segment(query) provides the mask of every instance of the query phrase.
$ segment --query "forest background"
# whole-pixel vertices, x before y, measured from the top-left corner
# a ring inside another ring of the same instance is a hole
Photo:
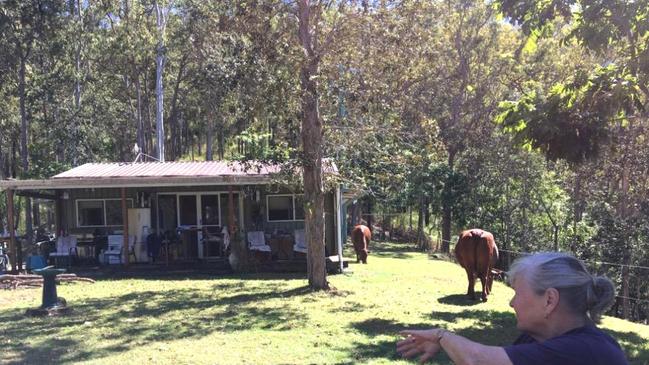
[[[194,0],[159,1],[151,0],[0,0],[0,178],[45,178],[85,162],[132,161],[135,142],[148,155],[158,156],[157,133],[164,137],[164,160],[257,160],[274,162],[305,159],[305,146],[335,161],[347,186],[363,190],[362,213],[390,231],[413,231],[422,249],[428,249],[430,236],[436,238],[441,251],[448,252],[455,233],[464,228],[481,227],[494,233],[504,253],[566,250],[587,261],[592,270],[611,277],[618,287],[619,297],[609,314],[647,323],[649,319],[649,179],[648,113],[649,37],[649,2],[573,0],[537,1],[319,1],[227,0],[210,2]],[[42,220],[38,200],[20,198],[15,223],[30,233]],[[6,199],[0,199],[1,226],[6,227]],[[302,130],[308,113],[317,124],[317,129]],[[305,93],[315,98],[305,103]]]

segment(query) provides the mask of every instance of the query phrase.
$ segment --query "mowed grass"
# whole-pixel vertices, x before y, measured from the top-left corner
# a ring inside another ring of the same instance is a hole
[[[24,315],[26,309],[40,306],[41,289],[0,290],[0,364],[54,364],[77,363],[106,364],[381,364],[407,364],[395,354],[395,343],[400,329],[442,326],[485,344],[502,345],[510,343],[517,335],[514,315],[508,303],[514,291],[498,281],[487,303],[469,301],[464,295],[467,283],[463,270],[454,263],[433,259],[404,244],[374,243],[368,265],[350,264],[351,273],[329,276],[329,280],[335,291],[314,293],[309,291],[303,275],[266,273],[213,277],[196,275],[187,277],[161,275],[152,279],[101,280],[94,284],[78,283],[58,285],[59,296],[66,298],[73,311],[71,315],[60,317],[31,318]],[[649,327],[607,317],[602,326],[621,342],[632,364],[649,364]],[[450,364],[445,354],[435,358],[435,364]]]

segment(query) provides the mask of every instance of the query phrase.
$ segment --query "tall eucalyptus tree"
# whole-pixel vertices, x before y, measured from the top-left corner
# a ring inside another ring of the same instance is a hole
[[[603,164],[609,174],[606,185],[613,181],[618,187],[613,197],[616,218],[625,223],[641,213],[637,208],[638,201],[631,200],[635,191],[647,191],[642,180],[636,180],[638,141],[646,139],[646,131],[649,118],[649,46],[647,42],[649,31],[646,20],[649,15],[649,4],[646,0],[637,2],[617,1],[566,0],[553,2],[501,0],[498,3],[502,12],[514,22],[518,23],[531,41],[552,35],[556,19],[561,19],[568,23],[571,31],[564,39],[574,41],[599,59],[599,63],[588,70],[555,85],[545,93],[528,92],[516,102],[509,104],[501,119],[522,141],[540,149],[551,159],[566,159],[576,165],[598,158],[603,162],[614,160],[614,164]],[[629,317],[629,265],[633,257],[633,246],[626,244],[623,250],[622,297],[623,317]],[[624,242],[632,242],[632,230],[619,238]]]

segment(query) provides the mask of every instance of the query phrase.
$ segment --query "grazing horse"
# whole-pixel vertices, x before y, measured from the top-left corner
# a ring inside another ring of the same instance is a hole
[[[474,289],[476,277],[479,278],[482,284],[482,292],[481,297],[483,301],[487,302],[487,296],[491,291],[493,280],[492,270],[498,258],[498,250],[493,235],[486,231],[479,229],[472,229],[461,232],[457,243],[455,247],[455,255],[458,262],[466,271],[469,283],[467,295],[475,300],[475,293]]]
[[[367,258],[369,251],[368,249],[371,238],[371,231],[367,226],[363,225],[358,225],[353,228],[351,235],[351,239],[353,244],[357,259],[357,263],[360,262],[367,264]]]

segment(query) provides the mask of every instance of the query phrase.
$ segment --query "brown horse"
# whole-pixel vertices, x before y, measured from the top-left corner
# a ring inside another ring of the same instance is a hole
[[[475,300],[475,293],[474,289],[476,277],[479,278],[482,284],[482,292],[481,297],[483,301],[487,302],[487,296],[491,291],[493,280],[492,271],[498,258],[498,250],[493,235],[486,231],[479,229],[472,229],[461,232],[457,243],[455,247],[455,253],[457,261],[466,271],[469,283],[467,296],[468,295]]]
[[[371,231],[367,226],[363,225],[358,225],[353,228],[351,235],[351,239],[356,253],[357,263],[360,262],[367,264],[367,258],[369,251],[368,249],[371,238]]]

